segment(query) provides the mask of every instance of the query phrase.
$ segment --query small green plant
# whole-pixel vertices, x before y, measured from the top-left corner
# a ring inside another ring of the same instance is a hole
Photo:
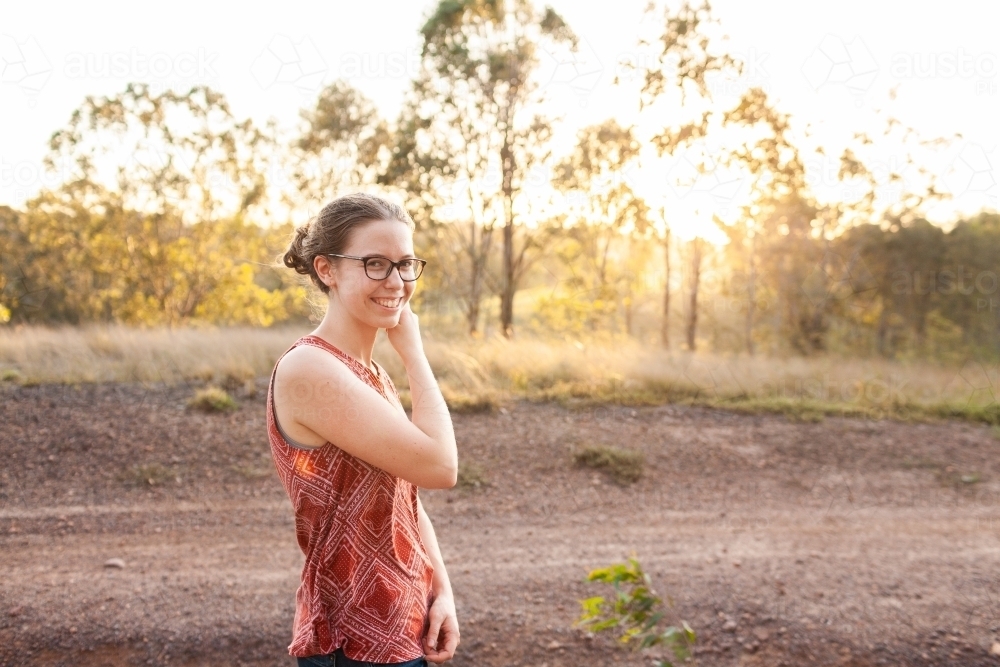
[[[587,447],[575,454],[574,459],[577,464],[606,472],[618,483],[624,485],[638,481],[642,475],[644,464],[644,457],[642,452],[603,446],[597,447]]]
[[[456,487],[467,489],[477,489],[488,484],[488,481],[481,467],[474,463],[466,463],[460,460],[459,464]]]
[[[20,380],[22,376],[20,372],[16,369],[5,369],[0,376],[0,380],[4,382],[15,382]]]
[[[643,571],[640,564],[635,557],[630,557],[627,563],[620,563],[590,571],[586,581],[613,584],[616,596],[610,601],[602,596],[593,597],[580,601],[583,612],[575,624],[594,633],[611,630],[618,631],[620,643],[632,645],[637,651],[659,645],[666,645],[678,660],[683,660],[690,656],[690,648],[696,641],[696,634],[685,620],[681,620],[681,627],[669,626],[661,630],[657,628],[666,614],[662,610],[663,600],[652,590],[650,577]],[[659,660],[656,667],[673,667],[673,663],[668,660]]]
[[[195,395],[188,402],[189,407],[207,412],[221,412],[236,409],[237,405],[235,401],[226,391],[219,387],[215,386],[209,386],[197,391]]]

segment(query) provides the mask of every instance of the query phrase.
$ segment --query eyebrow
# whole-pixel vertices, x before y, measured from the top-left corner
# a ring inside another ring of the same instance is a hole
[[[366,258],[377,257],[387,259],[391,259],[391,258],[378,254],[365,255]],[[414,255],[410,254],[406,254],[401,257],[401,259],[419,259]]]

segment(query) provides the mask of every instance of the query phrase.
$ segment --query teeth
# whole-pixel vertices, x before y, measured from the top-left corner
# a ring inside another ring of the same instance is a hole
[[[386,307],[393,308],[397,306],[402,298],[397,298],[395,299],[372,299],[377,303]]]

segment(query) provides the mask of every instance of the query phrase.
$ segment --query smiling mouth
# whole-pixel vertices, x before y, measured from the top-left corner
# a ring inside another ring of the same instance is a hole
[[[402,297],[395,298],[372,298],[371,300],[377,304],[383,307],[390,309],[394,309],[400,305],[402,301]]]

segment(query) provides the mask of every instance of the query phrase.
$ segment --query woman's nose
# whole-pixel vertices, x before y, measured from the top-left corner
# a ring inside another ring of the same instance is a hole
[[[403,281],[399,272],[401,267],[395,265],[385,280],[388,285],[393,286],[404,285],[405,281]]]

